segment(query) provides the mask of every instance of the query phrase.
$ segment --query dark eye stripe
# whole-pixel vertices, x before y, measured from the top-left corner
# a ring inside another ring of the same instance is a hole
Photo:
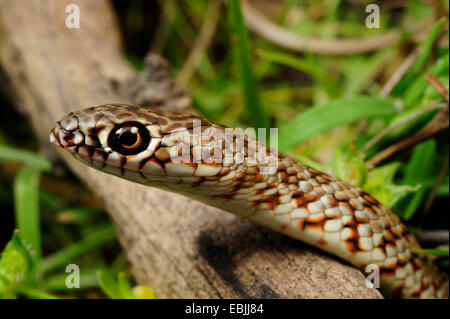
[[[135,155],[145,150],[148,146],[151,138],[149,132],[143,124],[136,122],[126,122],[115,126],[111,131],[108,137],[108,146],[114,151],[126,156],[129,155]]]

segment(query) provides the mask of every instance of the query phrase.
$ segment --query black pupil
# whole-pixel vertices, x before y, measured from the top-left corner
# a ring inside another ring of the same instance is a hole
[[[127,122],[115,126],[111,131],[108,137],[107,145],[114,151],[124,156],[135,155],[147,149],[150,143],[151,137],[148,131],[144,125],[138,122]]]
[[[135,144],[138,138],[137,134],[131,131],[131,129],[124,129],[124,130],[120,135],[120,143],[125,146],[131,146]]]

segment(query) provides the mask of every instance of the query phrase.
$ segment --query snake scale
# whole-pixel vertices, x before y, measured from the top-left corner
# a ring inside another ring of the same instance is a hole
[[[86,164],[102,171],[139,183],[178,193],[245,218],[338,256],[364,271],[367,265],[377,265],[380,276],[381,290],[386,296],[405,298],[448,298],[448,280],[446,274],[441,273],[425,258],[412,253],[411,249],[419,246],[414,237],[396,215],[370,195],[357,187],[309,167],[264,145],[264,152],[257,152],[255,139],[239,130],[229,134],[226,127],[190,114],[175,113],[159,109],[117,104],[107,104],[72,112],[60,120],[50,133],[50,141]]]

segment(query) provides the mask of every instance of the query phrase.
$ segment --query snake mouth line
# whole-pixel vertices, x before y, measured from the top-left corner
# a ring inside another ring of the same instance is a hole
[[[80,146],[83,142],[84,144],[84,138],[83,134],[80,133],[82,138],[78,143],[75,143],[76,133],[76,129],[70,131],[62,127],[58,121],[57,127],[56,125],[50,132],[49,139],[51,143],[61,148],[65,148],[73,146]]]
[[[51,129],[49,137],[50,144],[51,143],[61,148],[63,148],[63,147],[60,142],[59,137],[59,129],[60,131],[59,125]]]
[[[143,174],[143,172],[123,167],[118,167],[105,164],[107,160],[103,161],[94,160],[93,158],[87,159],[75,152],[71,152],[73,157],[85,163],[93,168],[103,170],[108,173],[115,176],[121,177],[128,176],[129,179],[136,180],[142,179],[147,182],[148,181],[153,181],[157,179],[152,176],[150,177]]]

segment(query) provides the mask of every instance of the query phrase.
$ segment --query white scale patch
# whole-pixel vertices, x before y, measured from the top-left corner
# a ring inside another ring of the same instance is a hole
[[[198,176],[206,177],[209,176],[213,176],[217,175],[220,171],[221,170],[221,166],[219,165],[210,165],[199,163],[195,172],[195,175]]]
[[[150,160],[148,161],[147,161],[141,170],[141,171],[146,177],[155,176],[164,176],[166,175],[166,171],[161,167],[159,163],[152,161],[154,160]]]
[[[342,221],[339,219],[335,219],[333,220],[328,220],[325,222],[324,229],[327,232],[336,232],[341,231],[341,230],[343,226]]]
[[[312,202],[307,205],[308,208],[311,214],[316,214],[321,213],[323,212],[325,208],[324,206],[320,200],[317,201],[313,202]]]
[[[369,237],[371,234],[371,229],[369,225],[367,224],[360,224],[357,226],[358,234],[361,237]]]
[[[306,218],[310,216],[308,211],[306,209],[302,208],[295,208],[291,213],[291,218],[294,219],[302,219]]]
[[[272,188],[267,190],[262,194],[265,196],[273,195],[277,193],[278,192],[277,188]]]
[[[299,186],[301,190],[305,193],[311,192],[313,189],[312,185],[308,182],[304,181],[300,181]]]
[[[168,175],[173,176],[189,177],[194,175],[195,169],[191,166],[181,163],[174,163],[170,162],[165,164],[165,168]]]
[[[371,251],[373,248],[373,243],[372,238],[366,237],[360,237],[358,241],[358,244],[361,250],[367,251]]]
[[[274,215],[272,211],[271,210],[265,209],[258,207],[258,208],[254,214],[253,213],[249,219],[255,222],[264,226],[268,226],[268,225],[272,224]]]
[[[335,207],[331,208],[327,208],[325,211],[325,213],[326,217],[331,218],[339,218],[343,215],[342,214],[338,207]]]
[[[276,206],[274,210],[275,214],[284,214],[289,213],[292,209],[292,208],[290,204],[280,204]]]
[[[274,221],[275,225],[275,228],[278,228],[282,226],[286,227],[290,222],[290,219],[288,214],[282,214],[280,215],[275,215]]]

